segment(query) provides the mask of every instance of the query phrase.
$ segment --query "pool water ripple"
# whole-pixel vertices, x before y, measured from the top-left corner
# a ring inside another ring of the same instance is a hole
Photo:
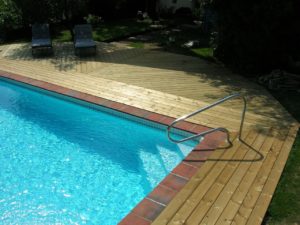
[[[192,142],[178,145],[170,143],[167,139],[164,131],[137,123],[133,121],[88,108],[77,104],[53,97],[16,85],[0,80],[0,221],[4,224],[98,224],[111,225],[116,224],[141,200],[192,150],[196,143]]]

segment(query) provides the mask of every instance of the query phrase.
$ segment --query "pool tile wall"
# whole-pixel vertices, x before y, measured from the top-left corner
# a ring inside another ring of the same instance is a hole
[[[173,171],[161,181],[159,185],[140,202],[118,225],[148,225],[152,223],[176,195],[195,174],[208,158],[213,151],[226,139],[225,133],[221,132],[215,132],[205,137],[186,157]],[[111,109],[153,122],[166,126],[176,119],[174,118],[121,103],[73,90],[53,84],[42,81],[3,71],[0,70],[0,77],[7,78],[11,80],[27,84],[49,91],[60,94]],[[210,129],[211,128],[189,122],[184,121],[176,125],[176,128],[184,132],[197,133]]]

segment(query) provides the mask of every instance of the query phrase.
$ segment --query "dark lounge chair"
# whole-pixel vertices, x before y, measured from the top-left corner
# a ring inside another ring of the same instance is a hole
[[[77,55],[81,55],[82,53],[91,54],[96,54],[96,49],[97,47],[95,41],[93,40],[92,33],[92,29],[91,25],[87,24],[82,24],[84,25],[76,25],[74,28],[74,42],[75,54]]]
[[[32,25],[32,45],[31,43],[32,50],[32,55],[35,55],[37,52],[42,53],[52,54],[53,52],[52,43],[49,30],[49,24],[36,24]]]

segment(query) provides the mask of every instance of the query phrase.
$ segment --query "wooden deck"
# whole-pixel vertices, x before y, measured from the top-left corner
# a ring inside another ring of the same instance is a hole
[[[29,44],[0,45],[0,70],[14,73],[55,84],[72,89],[173,117],[178,117],[210,103],[231,93],[241,92],[246,95],[249,103],[243,135],[243,142],[236,139],[232,148],[224,150],[216,150],[186,186],[177,195],[153,223],[154,225],[170,224],[260,224],[269,204],[294,141],[299,125],[271,95],[261,87],[237,75],[231,73],[222,67],[191,57],[162,52],[131,48],[118,44],[98,44],[98,57],[78,58],[74,56],[72,44],[56,44],[54,57],[32,59]],[[242,105],[239,99],[225,105],[216,107],[192,119],[193,122],[212,127],[224,126],[234,134],[238,130]]]

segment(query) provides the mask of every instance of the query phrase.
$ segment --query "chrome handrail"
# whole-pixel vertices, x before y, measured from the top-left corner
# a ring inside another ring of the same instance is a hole
[[[244,106],[243,109],[241,116],[241,121],[240,125],[238,138],[241,139],[242,132],[244,123],[247,106],[247,102],[245,97],[241,94],[240,93],[236,93],[228,96],[212,104],[197,110],[197,111],[191,113],[183,116],[173,121],[167,128],[167,133],[169,140],[175,143],[180,143],[200,137],[203,137],[208,134],[218,131],[222,131],[226,133],[227,137],[227,141],[231,146],[232,144],[230,140],[230,135],[229,131],[225,128],[222,127],[216,128],[211,129],[185,138],[178,140],[173,139],[170,134],[171,129],[174,128],[174,125],[195,115],[211,108],[222,103],[232,99],[234,98],[238,98],[239,97],[243,99]]]

